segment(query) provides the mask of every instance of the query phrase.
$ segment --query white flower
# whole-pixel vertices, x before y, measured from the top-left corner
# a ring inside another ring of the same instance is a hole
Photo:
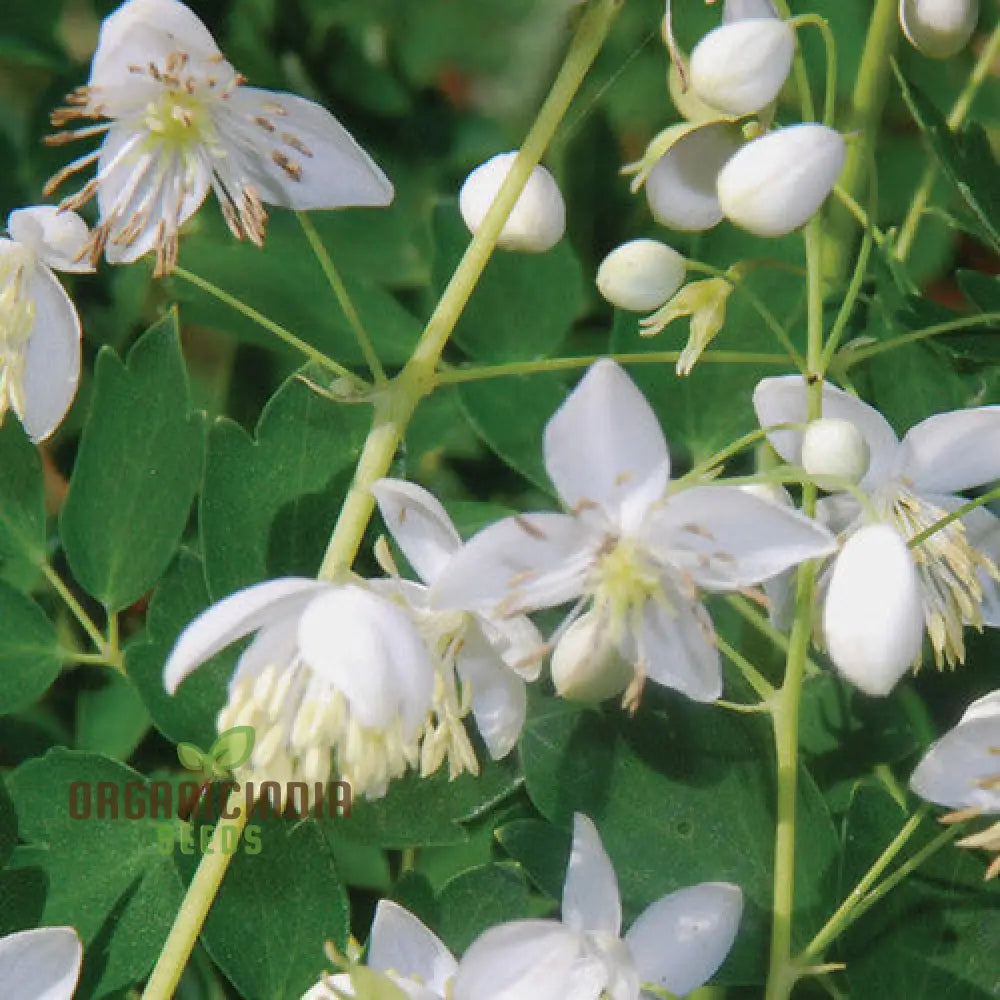
[[[829,554],[834,544],[828,532],[804,517],[737,490],[717,485],[697,486],[664,497],[671,469],[666,444],[653,410],[622,369],[609,359],[594,364],[547,424],[544,439],[546,469],[569,513],[546,512],[509,517],[477,534],[453,557],[432,588],[433,604],[509,615],[579,600],[578,611],[589,603],[605,634],[638,673],[627,700],[635,701],[645,676],[698,700],[714,700],[721,692],[721,673],[711,620],[698,598],[698,588],[723,592],[754,585],[803,560]]]
[[[562,922],[539,920],[514,921],[489,930],[474,942],[461,960],[454,984],[454,1000],[514,1000],[528,996],[535,1000],[593,1000],[605,995],[613,1000],[652,1000],[664,991],[683,997],[704,984],[718,969],[733,945],[742,913],[742,892],[730,883],[704,883],[665,895],[642,912],[622,939],[621,934],[621,907],[616,875],[593,824],[586,816],[575,814],[572,849],[563,889]]]
[[[869,695],[886,696],[919,656],[923,637],[922,607],[916,569],[905,541],[894,527],[886,524],[864,525],[851,534],[834,564],[830,578],[823,610],[823,633],[828,653],[835,666],[854,685]]]
[[[686,260],[671,247],[653,239],[636,239],[618,246],[607,255],[599,266],[596,278],[597,289],[605,299],[616,307],[633,312],[647,312],[661,305],[671,298],[684,282],[686,271]]]
[[[457,967],[454,957],[437,936],[410,912],[392,901],[383,899],[377,905],[368,943],[367,969],[384,974],[412,1000],[444,1000]],[[339,995],[355,996],[350,973],[342,973],[325,978],[305,993],[301,1000],[337,1000]]]
[[[91,266],[78,262],[89,238],[88,226],[73,211],[61,212],[54,206],[36,206],[13,211],[7,222],[8,238],[0,238],[0,419],[12,408],[33,440],[42,441],[54,432],[72,403],[79,382],[81,325],[76,309],[52,270],[71,272],[91,271]]]
[[[808,475],[816,477],[832,477],[856,484],[863,478],[869,468],[870,456],[867,443],[856,426],[848,420],[826,417],[811,421],[805,428],[801,449],[801,463]]]
[[[0,983],[4,1000],[70,1000],[75,990],[81,968],[83,953],[78,935],[71,926],[40,928],[13,933],[0,938]]]
[[[770,17],[740,19],[720,26],[703,37],[693,50],[690,60],[690,76],[692,89],[703,102],[728,114],[742,116],[758,112],[774,101],[783,87],[791,68],[795,49],[795,31],[786,21]]]
[[[598,612],[590,611],[581,615],[562,632],[553,650],[550,665],[552,680],[557,693],[568,700],[587,702],[600,702],[621,694],[634,677],[634,669],[622,657],[615,643],[611,640]]]
[[[103,22],[87,86],[77,89],[51,118],[57,127],[82,119],[105,119],[97,124],[52,137],[54,143],[105,133],[101,148],[76,160],[54,176],[45,190],[50,193],[68,176],[97,162],[97,175],[76,194],[65,199],[62,207],[77,208],[97,196],[100,218],[87,251],[94,265],[104,250],[111,262],[130,262],[155,249],[157,274],[168,273],[176,263],[179,229],[213,189],[231,231],[238,238],[263,243],[267,203],[300,210],[360,205],[385,206],[393,199],[393,187],[382,172],[329,112],[304,98],[244,86],[245,79],[227,62],[200,19],[178,0],[128,0]]]
[[[557,182],[546,168],[540,165],[535,167],[517,200],[497,240],[497,245],[504,249],[529,253],[543,253],[552,248],[562,237],[565,231],[566,213],[565,204]],[[506,152],[495,156],[474,169],[464,181],[459,193],[459,208],[466,225],[473,235],[477,232],[516,159],[517,152]]]
[[[725,163],[717,176],[717,197],[722,213],[737,225],[758,236],[775,237],[784,235],[803,225],[816,213],[832,189],[844,165],[846,149],[842,135],[820,124],[805,123],[776,130],[746,144]]]
[[[256,634],[241,656],[229,686],[229,700],[217,719],[220,732],[241,724],[255,728],[255,746],[246,770],[251,778],[278,781],[327,782],[335,765],[337,776],[351,783],[353,793],[375,798],[384,794],[389,782],[419,762],[421,739],[433,705],[435,675],[426,648],[406,613],[392,602],[356,584],[337,585],[311,579],[283,578],[248,587],[213,605],[184,629],[164,667],[164,684],[170,694],[198,666],[235,641],[251,633]]]
[[[725,25],[741,20],[753,18],[778,18],[778,13],[771,0],[724,0],[722,21]]]
[[[931,416],[909,430],[901,442],[883,416],[873,408],[832,385],[823,384],[822,416],[852,421],[866,441],[870,456],[868,471],[858,484],[882,519],[909,541],[965,502],[956,493],[1000,479],[1000,405],[974,408]],[[911,551],[918,571],[925,623],[938,664],[956,665],[964,660],[963,625],[1000,626],[1000,597],[997,562],[1000,557],[1000,521],[984,508],[976,508],[933,534]],[[762,427],[804,422],[806,414],[804,379],[797,375],[764,379],[756,388],[753,401]],[[867,521],[856,498],[846,492],[819,500],[818,515],[838,534],[849,534]],[[800,464],[802,433],[792,430],[771,431],[769,441],[786,461]]]
[[[406,604],[436,662],[438,683],[442,693],[438,700],[450,710],[439,716],[437,727],[425,738],[422,771],[434,771],[447,754],[455,776],[464,760],[465,768],[478,774],[478,766],[461,720],[468,708],[461,703],[471,695],[471,709],[480,732],[494,760],[506,756],[515,745],[523,725],[526,709],[525,680],[534,680],[540,672],[543,641],[533,624],[523,616],[503,619],[482,615],[436,611],[428,606],[427,586],[397,579],[382,587],[382,592],[394,594]],[[400,548],[423,582],[432,586],[452,555],[460,549],[462,542],[443,506],[425,489],[403,480],[381,479],[372,488],[384,520]],[[456,671],[462,686],[462,699],[456,694]]]
[[[945,59],[955,55],[965,47],[975,30],[979,13],[979,0],[899,0],[899,22],[909,42],[922,53],[932,58]]]

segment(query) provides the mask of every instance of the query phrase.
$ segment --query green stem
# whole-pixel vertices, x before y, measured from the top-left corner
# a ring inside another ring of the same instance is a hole
[[[377,387],[386,383],[385,373],[372,342],[341,277],[309,216],[303,212],[296,212],[299,223],[335,296],[345,316]]]
[[[176,267],[172,273],[219,300],[255,323],[312,361],[337,375],[367,388],[366,383],[347,368],[329,357],[288,330],[221,288],[182,267]]]
[[[91,640],[98,651],[101,661],[122,670],[120,652],[117,658],[112,656],[112,650],[101,631],[59,575],[48,563],[44,563],[40,568],[47,581]]]
[[[948,115],[947,122],[950,131],[957,131],[964,122],[976,95],[990,74],[994,62],[1000,52],[1000,23],[994,29],[979,55],[968,80]],[[911,252],[917,232],[930,200],[938,171],[937,162],[930,158],[900,230],[895,252],[899,261],[905,261]]]
[[[701,478],[723,464],[726,460],[748,447],[768,438],[772,432],[784,430],[802,430],[804,425],[796,424],[780,424],[758,429],[748,433],[696,465],[676,481],[679,488],[681,484],[697,482]]]
[[[720,650],[737,668],[762,701],[766,705],[775,694],[775,689],[746,657],[733,647],[721,636],[717,636],[716,641]],[[740,710],[747,711],[757,711],[764,710],[757,706],[740,706]]]
[[[820,31],[824,46],[826,58],[826,76],[824,94],[824,104],[823,123],[829,127],[833,127],[836,108],[837,82],[837,64],[836,41],[828,21],[824,18],[817,14],[805,14],[792,19],[792,23],[798,26],[814,26]]]
[[[841,369],[845,372],[860,362],[889,351],[936,336],[962,331],[980,326],[1000,323],[1000,312],[989,312],[976,315],[962,317],[936,324],[858,349],[850,349],[843,353],[838,362]]]
[[[851,316],[853,310],[861,291],[874,239],[871,229],[866,227],[862,242],[849,285],[835,321],[831,329],[825,345],[822,357],[822,369],[825,374],[838,348]]]
[[[969,501],[952,511],[909,539],[908,544],[909,548],[916,548],[933,535],[951,523],[963,517],[973,510],[1000,498],[1000,486],[984,494]]]

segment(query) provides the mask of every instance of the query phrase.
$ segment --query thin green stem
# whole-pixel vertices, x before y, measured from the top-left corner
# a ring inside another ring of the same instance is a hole
[[[345,285],[327,250],[307,213],[295,212],[304,234],[312,249],[333,293],[345,316],[376,385],[384,385],[386,381],[385,373],[374,346]]]
[[[329,357],[323,352],[309,344],[282,326],[216,285],[182,267],[176,267],[172,273],[217,299],[258,325],[312,361],[337,375],[367,388],[367,384],[347,368]]]
[[[833,187],[833,194],[841,204],[854,218],[865,232],[869,233],[876,244],[881,247],[887,243],[888,238],[886,234],[874,224],[870,214],[842,185],[838,184]]]
[[[824,18],[817,14],[805,14],[792,19],[792,23],[798,26],[814,26],[820,31],[824,45],[826,60],[826,77],[825,81],[823,123],[829,127],[833,127],[836,110],[837,82],[837,62],[836,41],[828,21]]]
[[[102,662],[121,670],[121,660],[120,651],[116,659],[112,655],[112,651],[102,632],[55,570],[48,563],[44,563],[40,568],[47,581],[91,640],[98,651]]]
[[[932,337],[1000,323],[1000,312],[990,312],[962,317],[936,324],[870,345],[864,347],[842,351],[837,360],[840,368],[845,372],[860,362],[883,353]]]
[[[803,121],[811,122],[816,120],[815,104],[804,58],[800,47],[797,47],[793,67],[796,85],[799,95]],[[775,0],[778,11],[784,20],[791,20],[792,16],[787,0]]]
[[[834,323],[827,338],[823,352],[821,366],[825,374],[839,346],[862,288],[874,239],[871,229],[866,227],[861,245],[849,285]]]
[[[916,548],[933,535],[970,512],[993,501],[1000,498],[1000,486],[986,493],[967,502],[944,516],[908,540],[909,548]]]
[[[1000,23],[994,29],[979,55],[966,84],[956,100],[946,120],[950,131],[957,131],[964,122],[975,98],[983,84],[990,74],[993,65],[1000,51]],[[918,229],[929,204],[938,171],[937,161],[931,158],[928,163],[900,229],[895,251],[897,258],[901,261],[907,260],[912,249]]]
[[[766,703],[775,695],[775,689],[748,659],[720,636],[716,636],[716,641],[720,650],[737,668],[747,682],[761,699]]]

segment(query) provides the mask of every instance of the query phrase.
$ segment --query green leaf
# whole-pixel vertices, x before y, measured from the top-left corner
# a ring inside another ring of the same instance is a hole
[[[165,570],[180,541],[201,475],[204,433],[201,415],[189,413],[189,388],[179,342],[176,313],[170,313],[135,343],[124,366],[112,350],[103,348],[97,359],[93,399],[59,524],[70,568],[83,587],[113,611],[126,607],[150,589]]]
[[[571,848],[572,836],[568,833],[542,820],[524,819],[514,821],[498,828],[495,833],[496,838],[507,853],[522,866],[535,885],[544,893],[554,900],[561,900],[564,876]]]
[[[77,724],[75,748],[126,760],[131,755],[150,728],[151,721],[137,690],[129,678],[106,670],[102,686],[97,689],[88,689],[80,692],[77,702],[76,720]]]
[[[583,306],[583,271],[569,242],[563,239],[549,252],[542,254],[523,254],[498,251],[492,256],[455,329],[453,340],[474,358],[491,363],[548,356],[562,343]],[[435,217],[435,235],[437,250],[434,266],[435,283],[439,291],[444,288],[471,239],[454,202],[439,207]]]
[[[147,974],[160,950],[180,902],[181,887],[169,855],[162,851],[160,831],[173,825],[173,820],[129,819],[124,815],[125,789],[130,785],[136,801],[148,801],[148,783],[142,775],[118,762],[96,755],[56,749],[19,767],[9,776],[8,787],[17,813],[20,837],[36,849],[21,860],[43,868],[49,885],[41,921],[46,925],[72,924],[84,942],[85,962],[78,996],[101,996],[137,982]],[[100,787],[117,798],[118,818],[97,818],[96,805]],[[89,818],[74,818],[70,811],[72,800],[82,804],[84,793],[93,810]]]
[[[316,393],[295,375],[281,387],[265,408],[253,439],[229,419],[217,421],[210,431],[205,481],[200,506],[200,524],[209,590],[216,599],[271,576],[315,573],[348,483],[348,478],[371,421],[368,407],[335,404]]]
[[[59,674],[64,658],[55,629],[45,613],[34,601],[5,584],[0,583],[0,714],[7,714],[23,710],[39,699]]]
[[[206,761],[206,756],[202,752],[195,744],[186,742],[180,742],[177,746],[178,759],[183,767],[191,771],[200,772],[205,767]]]
[[[45,562],[46,538],[42,467],[39,453],[13,415],[8,414],[0,426],[0,466],[4,471],[0,479],[0,560],[26,560],[35,566]]]
[[[468,870],[454,877],[443,887],[439,897],[441,918],[438,933],[453,953],[460,954],[483,932],[500,923],[525,917],[530,914],[529,890],[519,866],[511,863],[491,863]]]
[[[207,756],[215,765],[226,770],[233,770],[241,766],[249,760],[253,750],[255,739],[255,731],[253,727],[248,725],[241,725],[229,729],[220,734],[212,746]]]
[[[768,757],[768,734],[761,721],[671,697],[663,711],[646,707],[631,720],[615,710],[604,713],[572,706],[560,700],[541,699],[532,709],[522,735],[521,749],[527,792],[546,820],[570,829],[574,812],[582,812],[594,819],[616,870],[628,925],[645,907],[668,892],[703,881],[729,881],[741,886],[747,903],[734,950],[718,980],[731,985],[763,983],[769,933],[774,781]],[[797,835],[797,867],[811,876],[799,883],[794,924],[798,944],[802,944],[830,907],[829,889],[836,858],[837,842],[830,816],[808,772],[801,772]]]

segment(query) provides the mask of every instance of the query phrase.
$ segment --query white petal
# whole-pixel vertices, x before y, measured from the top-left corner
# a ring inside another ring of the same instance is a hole
[[[604,848],[597,830],[592,821],[580,812],[574,815],[574,828],[571,852],[564,883],[562,902],[562,916],[565,924],[575,930],[605,934],[618,939],[621,927],[621,906],[617,880],[613,866]]]
[[[269,667],[281,667],[292,663],[298,652],[298,615],[289,614],[285,617],[261,628],[239,657],[236,668],[229,683],[230,691],[239,682],[248,678],[255,678]]]
[[[90,231],[85,221],[74,211],[62,211],[51,205],[40,205],[14,211],[9,215],[7,227],[12,240],[30,248],[43,263],[56,270],[81,273],[95,270],[88,261],[81,259],[90,236]]]
[[[693,487],[670,496],[663,506],[652,513],[644,526],[643,535],[653,547],[691,576],[700,587],[718,591],[732,590],[762,582],[803,561],[828,555],[837,549],[835,539],[827,529],[795,510],[782,507],[733,487],[707,485]]]
[[[671,469],[665,440],[653,410],[624,370],[611,360],[597,361],[548,422],[544,436],[545,466],[565,505],[572,510],[595,504],[604,510],[610,520],[628,530],[635,528],[648,507],[664,493]]]
[[[76,931],[71,927],[45,927],[10,934],[0,939],[0,982],[3,986],[3,1000],[70,1000],[77,984],[83,955],[82,946]]]
[[[431,604],[435,607],[494,612],[500,605],[506,614],[560,605],[578,596],[583,592],[585,575],[599,541],[587,526],[567,515],[543,512],[507,518],[483,530],[469,540],[449,562],[431,588]]]
[[[869,448],[870,462],[868,473],[860,482],[861,489],[869,492],[883,483],[893,470],[899,443],[894,431],[882,415],[859,399],[828,383],[824,383],[822,393],[822,416],[846,420],[852,423],[859,429]],[[806,386],[803,378],[797,374],[763,379],[754,389],[753,400],[759,421],[763,428],[785,423],[806,423]],[[786,462],[800,464],[802,431],[782,430],[769,433],[768,440]]]
[[[173,694],[182,681],[198,666],[238,639],[286,617],[297,617],[312,597],[331,585],[312,579],[290,577],[264,582],[241,590],[214,604],[192,621],[180,635],[164,667],[164,684],[167,692]]]
[[[965,528],[969,542],[975,549],[993,561],[1000,568],[1000,519],[981,506],[963,516],[961,520]],[[990,574],[978,569],[977,574],[983,590],[983,600],[980,608],[984,625],[991,627],[1000,627],[1000,584]]]
[[[479,731],[493,760],[501,759],[511,751],[516,743],[524,724],[527,700],[525,681],[507,665],[486,638],[477,622],[472,622],[467,628],[462,646],[456,661],[456,666],[463,683],[472,686],[472,710]]]
[[[303,612],[299,624],[299,650],[304,661],[334,688],[343,692],[359,722],[366,727],[385,729],[398,717],[402,717],[405,736],[410,737],[425,720],[432,701],[434,673],[426,647],[406,613],[395,604],[357,586],[330,586],[313,598]]]
[[[668,598],[669,606],[650,599],[644,608],[638,640],[639,667],[655,682],[678,691],[695,701],[708,702],[716,699],[722,694],[722,676],[718,650],[715,644],[712,624],[703,606],[696,602],[686,601],[677,593]]]
[[[259,140],[258,156],[243,160],[264,202],[298,210],[327,209],[354,206],[387,206],[393,199],[394,187],[382,171],[331,113],[319,105],[295,95],[240,86],[230,97],[227,110],[239,115]],[[273,150],[286,157],[300,169],[293,174],[281,167],[272,154]],[[254,123],[260,118],[271,121],[277,126],[274,133],[265,132]],[[291,142],[281,141],[284,135],[292,137]]]
[[[729,883],[702,883],[670,894],[653,903],[637,919],[624,938],[632,953],[642,981],[656,984],[676,996],[685,996],[705,983],[718,970],[731,948],[738,930],[743,904],[741,889]]]
[[[898,463],[898,473],[911,481],[915,490],[920,493],[956,493],[1000,478],[1000,406],[986,406],[934,415],[911,428],[904,437]]]
[[[35,320],[26,348],[24,379],[25,412],[20,415],[25,428],[33,440],[40,441],[52,434],[61,422],[73,401],[78,385],[81,362],[81,325],[75,306],[56,277],[44,264],[36,265],[30,278],[29,293],[35,308]]]
[[[589,962],[583,957],[581,937],[557,921],[543,920],[519,920],[493,927],[476,939],[462,958],[454,983],[452,1000],[597,1000],[605,979],[599,963]],[[581,973],[593,972],[587,987],[580,988]]]
[[[727,24],[747,18],[754,18],[779,17],[778,13],[771,0],[724,0],[723,11],[723,23]]]
[[[370,968],[385,972],[392,971],[402,976],[420,981],[443,998],[448,980],[455,974],[457,967],[455,959],[439,938],[408,910],[389,900],[383,899],[378,903],[371,930],[367,963]]]
[[[1000,787],[983,788],[982,781],[1000,776],[1000,757],[995,751],[1000,745],[1000,690],[992,692],[970,705],[960,722],[929,749],[912,776],[910,786],[915,793],[926,800],[954,809],[976,808],[988,813],[1000,813]]]
[[[448,560],[461,546],[461,539],[445,509],[435,497],[423,488],[403,480],[384,478],[375,483],[371,489],[387,527],[407,559],[425,583],[432,583]]]
[[[536,626],[525,615],[503,618],[478,615],[478,622],[487,640],[500,656],[508,668],[514,671],[526,681],[532,681],[537,679],[541,671],[543,657],[541,651],[545,641]]]

